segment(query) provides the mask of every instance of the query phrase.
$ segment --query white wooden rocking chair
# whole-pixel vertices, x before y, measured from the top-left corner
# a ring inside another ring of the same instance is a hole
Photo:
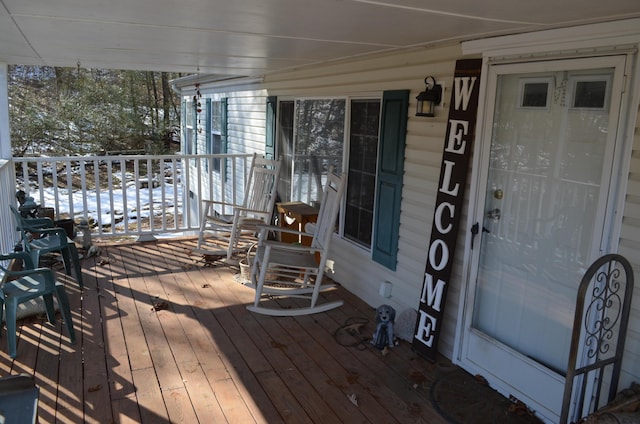
[[[258,234],[259,225],[270,224],[274,209],[277,196],[277,189],[281,168],[281,160],[272,160],[259,157],[254,154],[244,192],[242,205],[213,200],[203,200],[203,209],[197,246],[194,251],[203,255],[218,256],[225,256],[229,260],[239,250],[241,236],[248,233]],[[219,243],[228,240],[226,248]],[[225,214],[231,209],[232,214]],[[250,244],[246,244],[247,250]]]
[[[345,186],[345,180],[330,172],[327,178],[316,224],[306,224],[315,228],[312,234],[306,231],[300,232],[294,230],[271,226],[262,228],[260,234],[251,274],[251,284],[256,291],[254,304],[247,307],[250,311],[262,314],[276,316],[293,316],[317,313],[327,311],[342,305],[342,300],[317,304],[321,291],[335,286],[331,284],[323,284],[323,278],[328,252]],[[275,307],[265,306],[264,298],[275,296],[294,297],[309,300],[309,305],[297,308],[282,308],[274,301]],[[284,243],[267,239],[270,232],[284,232],[313,238],[310,246]]]

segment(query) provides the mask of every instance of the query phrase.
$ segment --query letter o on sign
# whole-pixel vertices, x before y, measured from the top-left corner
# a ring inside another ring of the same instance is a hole
[[[449,258],[449,251],[447,246],[444,241],[440,239],[435,239],[431,245],[429,251],[429,262],[434,270],[439,271],[443,269],[447,265]]]

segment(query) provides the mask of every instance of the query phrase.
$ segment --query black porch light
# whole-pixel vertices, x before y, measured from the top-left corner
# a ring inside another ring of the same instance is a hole
[[[424,79],[426,85],[425,90],[416,97],[417,101],[416,116],[435,117],[435,107],[441,103],[442,95],[442,86],[437,84],[434,77],[429,76]]]

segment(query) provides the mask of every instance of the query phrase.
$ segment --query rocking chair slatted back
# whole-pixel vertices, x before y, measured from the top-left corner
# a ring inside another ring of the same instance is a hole
[[[219,256],[225,256],[229,259],[238,252],[240,239],[243,232],[258,232],[257,225],[270,224],[277,197],[277,189],[281,169],[282,161],[262,158],[254,154],[243,193],[243,201],[239,204],[213,200],[203,200],[204,204],[197,247],[195,251],[204,255]],[[231,214],[226,213],[231,210]]]

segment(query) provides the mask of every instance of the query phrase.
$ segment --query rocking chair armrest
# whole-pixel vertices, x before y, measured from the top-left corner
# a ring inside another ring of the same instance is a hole
[[[207,203],[213,205],[221,205],[227,207],[233,208],[237,208],[242,207],[242,205],[234,203],[224,202],[226,201],[210,200],[202,200],[203,204]]]
[[[303,231],[299,231],[294,229],[285,228],[277,226],[269,225],[257,225],[261,232],[261,238],[263,233],[265,234],[269,232],[280,233],[284,233],[308,237],[313,237],[313,233],[308,233]]]
[[[241,206],[236,206],[238,207],[234,207],[234,213],[246,212],[251,213],[256,213],[267,214],[268,212],[263,211],[265,210],[261,210],[253,209]]]
[[[291,252],[297,252],[312,253],[321,252],[325,249],[307,246],[295,243],[288,243],[272,240],[264,240],[264,246],[272,249],[281,250],[285,250]]]

